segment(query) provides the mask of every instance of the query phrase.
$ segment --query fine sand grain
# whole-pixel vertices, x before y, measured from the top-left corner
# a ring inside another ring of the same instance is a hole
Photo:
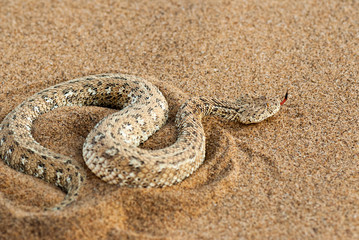
[[[141,189],[121,188],[104,183],[86,168],[82,159],[82,145],[88,132],[101,118],[115,110],[93,107],[67,107],[45,114],[34,123],[33,134],[41,144],[55,151],[74,157],[86,171],[87,179],[77,202],[59,212],[43,212],[41,208],[59,203],[65,195],[59,189],[39,179],[17,172],[0,161],[0,239],[359,239],[359,24],[359,1],[278,1],[274,0],[246,1],[99,1],[71,1],[14,0],[0,2],[0,121],[14,108],[32,94],[51,85],[86,75],[113,72],[127,73],[147,78],[161,88],[168,101],[171,110],[168,124],[144,144],[144,148],[163,148],[176,140],[174,117],[179,106],[189,97],[202,95],[223,98],[236,98],[242,93],[283,97],[288,89],[289,99],[277,115],[259,124],[246,126],[212,117],[205,119],[204,124],[207,140],[205,162],[192,176],[176,186],[159,189]]]

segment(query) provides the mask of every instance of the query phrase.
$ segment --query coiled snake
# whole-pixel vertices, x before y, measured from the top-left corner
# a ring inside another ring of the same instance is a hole
[[[166,122],[168,111],[167,103],[163,95],[154,85],[139,77],[121,74],[104,74],[84,77],[61,83],[43,90],[27,99],[6,116],[0,126],[0,157],[6,164],[19,171],[42,179],[57,186],[67,193],[65,200],[51,209],[60,209],[71,203],[76,199],[84,177],[79,168],[69,157],[53,152],[37,143],[31,133],[32,122],[41,115],[62,106],[85,106],[92,105],[116,108],[121,110],[102,119],[88,135],[83,147],[83,156],[86,164],[99,178],[111,184],[116,184],[120,186],[143,187],[157,187],[168,186],[180,182],[194,172],[204,162],[205,152],[205,136],[201,121],[204,116],[213,115],[247,124],[260,122],[278,112],[281,105],[287,100],[287,93],[282,103],[277,99],[243,97],[237,100],[230,101],[204,97],[195,97],[188,100],[180,107],[176,117],[176,123],[179,133],[176,142],[172,145],[163,149],[155,150],[144,149],[137,147],[141,142],[145,141]]]

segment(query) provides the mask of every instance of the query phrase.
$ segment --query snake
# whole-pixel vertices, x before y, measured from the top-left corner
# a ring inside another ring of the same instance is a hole
[[[202,123],[203,118],[210,115],[245,124],[257,123],[276,114],[287,99],[288,92],[282,101],[277,98],[242,96],[235,100],[221,99],[210,97],[191,97],[180,106],[176,116],[177,140],[171,145],[161,149],[143,149],[139,145],[146,140],[166,123],[168,116],[168,103],[159,89],[149,81],[141,77],[118,73],[111,73],[87,76],[60,83],[38,92],[24,101],[9,113],[0,124],[0,157],[4,163],[18,171],[41,179],[60,188],[66,194],[64,199],[55,206],[44,209],[60,210],[74,202],[78,197],[80,189],[86,177],[80,165],[70,157],[54,152],[38,143],[31,134],[33,122],[42,115],[55,109],[65,106],[98,106],[119,109],[114,113],[109,115],[100,120],[87,136],[82,149],[85,164],[94,174],[105,182],[123,187],[138,187],[143,188],[171,186],[182,181],[198,169],[205,159],[205,135]]]

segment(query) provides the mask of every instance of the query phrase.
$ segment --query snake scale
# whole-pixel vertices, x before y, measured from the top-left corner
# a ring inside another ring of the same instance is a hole
[[[278,99],[243,97],[233,101],[204,97],[196,97],[188,99],[180,108],[176,117],[176,124],[178,131],[178,136],[175,143],[163,149],[154,150],[144,149],[137,147],[141,142],[145,141],[166,122],[168,113],[167,101],[157,87],[140,77],[122,74],[103,74],[84,77],[64,82],[41,91],[27,99],[6,116],[0,125],[0,157],[8,165],[18,171],[37,177],[55,185],[66,193],[65,199],[61,203],[49,209],[61,209],[76,200],[85,175],[79,166],[69,157],[54,152],[40,145],[33,137],[31,133],[33,121],[43,114],[50,111],[63,106],[101,106],[119,109],[119,111],[106,117],[100,121],[88,135],[83,146],[83,157],[86,164],[94,174],[106,182],[120,186],[139,187],[156,187],[169,186],[180,182],[194,172],[203,163],[205,156],[205,136],[201,121],[204,116],[212,115],[247,124],[259,122],[275,114],[287,98],[287,93],[282,103]]]

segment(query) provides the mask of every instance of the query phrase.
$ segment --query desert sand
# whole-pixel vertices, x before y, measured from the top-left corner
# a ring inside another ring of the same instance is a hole
[[[65,195],[58,188],[39,179],[16,171],[0,161],[0,239],[359,239],[359,24],[359,1],[278,1],[274,0],[248,1],[99,1],[70,1],[16,0],[0,2],[0,121],[14,108],[32,94],[52,85],[86,75],[105,73],[126,73],[143,77],[155,83],[163,91],[171,110],[167,125],[144,144],[144,148],[163,148],[176,140],[174,120],[177,109],[187,99],[194,96],[210,96],[235,99],[242,94],[277,96],[281,99],[288,90],[289,98],[278,114],[256,125],[244,125],[213,117],[206,118],[203,122],[206,134],[206,158],[203,164],[195,173],[178,185],[157,189],[139,189],[114,186],[101,181],[85,167],[82,157],[82,144],[90,129],[102,118],[115,110],[93,107],[66,107],[43,115],[33,124],[33,134],[38,142],[54,151],[74,157],[86,171],[87,179],[77,201],[62,211],[46,212],[41,209],[60,202]]]

